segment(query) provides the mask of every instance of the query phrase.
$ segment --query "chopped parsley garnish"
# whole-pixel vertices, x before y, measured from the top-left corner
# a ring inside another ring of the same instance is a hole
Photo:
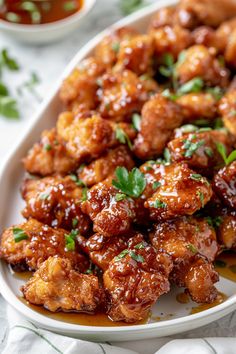
[[[132,149],[132,144],[128,136],[124,131],[122,128],[118,127],[117,127],[115,131],[116,137],[116,139],[122,144],[126,144],[127,142],[128,147],[129,147],[131,151]]]
[[[204,206],[204,195],[201,191],[197,191],[197,195],[199,198],[201,203],[202,209]]]
[[[154,183],[153,181],[152,189],[155,190],[161,186],[161,183],[157,181],[155,181]]]
[[[202,140],[198,142],[192,142],[192,139],[197,136],[192,136],[192,137],[187,140],[187,139],[184,140],[183,143],[184,141],[183,149],[185,150],[184,155],[185,157],[190,158],[191,158],[196,151],[202,146],[203,146],[205,142],[206,141]]]
[[[236,150],[232,151],[228,157],[227,156],[227,151],[225,145],[223,143],[217,142],[216,145],[218,151],[222,157],[224,161],[225,164],[227,165],[231,164],[235,159],[236,161]]]
[[[194,254],[198,253],[198,249],[192,244],[189,244],[186,246],[188,250],[192,252]]]
[[[140,243],[134,246],[135,249],[144,249],[145,247],[145,243],[143,242]]]
[[[129,251],[130,250],[126,249],[122,251],[119,255],[114,258],[115,261],[118,261],[125,257],[128,253],[129,255]]]
[[[116,53],[118,53],[120,48],[120,43],[119,42],[116,42],[112,43],[112,50]]]
[[[81,180],[79,179],[77,175],[73,174],[71,174],[70,177],[72,181],[76,183],[77,186],[81,187],[85,187],[85,183]]]
[[[49,151],[53,150],[52,149],[52,146],[49,144],[45,144],[44,146],[44,150]]]
[[[205,147],[204,151],[207,156],[209,157],[213,157],[214,153],[212,149],[209,147]]]
[[[87,196],[88,188],[86,187],[85,186],[82,190],[82,194],[81,201],[84,202],[87,200]]]
[[[40,200],[46,200],[50,197],[50,193],[41,193],[39,197]]]
[[[182,95],[189,93],[197,93],[202,91],[204,85],[204,81],[199,77],[195,77],[195,78],[189,81],[184,84],[178,89],[178,93]]]
[[[35,72],[32,72],[30,78],[26,81],[21,84],[17,89],[18,94],[21,95],[23,94],[24,90],[26,90],[32,94],[37,100],[39,103],[42,99],[41,97],[35,89],[35,86],[39,84],[40,82],[40,80],[38,76]]]
[[[201,181],[203,177],[202,175],[198,174],[191,174],[190,177],[192,180],[197,181]]]
[[[192,133],[198,131],[198,127],[194,126],[196,125],[189,124],[185,124],[187,125],[184,125],[177,129],[181,130],[182,133]]]
[[[72,230],[70,234],[66,234],[64,235],[65,239],[65,247],[67,251],[74,251],[75,249],[75,245],[76,245],[75,243],[76,237],[78,234],[78,230]]]
[[[128,170],[124,167],[117,167],[115,173],[116,179],[112,181],[113,186],[114,186],[119,190],[126,195],[130,197],[137,198],[141,195],[144,190],[146,186],[146,180],[144,176],[140,171],[138,168],[133,168],[132,171],[128,172]]]
[[[11,97],[9,96],[0,96],[0,115],[1,115],[9,119],[18,119],[20,116],[17,105],[17,101]]]
[[[135,113],[132,116],[132,124],[134,128],[136,131],[140,131],[141,120],[141,116],[139,114]]]
[[[13,230],[13,234],[15,243],[17,243],[23,240],[25,240],[29,238],[28,236],[23,229],[18,228],[14,227]]]
[[[165,148],[164,151],[163,156],[164,154],[164,159],[167,164],[171,163],[171,156],[170,152],[168,148]]]
[[[125,194],[121,193],[117,193],[115,196],[115,200],[117,201],[121,201],[127,198],[127,196]]]
[[[209,226],[211,226],[215,228],[218,228],[221,224],[223,221],[222,217],[218,216],[217,217],[213,217],[207,216],[209,217],[206,217],[207,222]]]
[[[131,250],[126,249],[122,251],[119,255],[114,258],[115,261],[118,261],[125,257],[127,255],[128,255],[134,260],[137,262],[143,263],[144,261],[144,260],[143,256],[142,256],[138,254],[137,254],[132,250]],[[136,249],[138,249],[137,247]]]
[[[221,99],[223,97],[224,93],[221,87],[215,86],[217,87],[208,88],[207,87],[206,92],[212,95],[217,101]]]
[[[161,201],[158,199],[155,200],[155,201],[151,203],[151,206],[154,208],[166,208],[167,206],[167,204],[166,203]]]
[[[78,219],[77,218],[73,218],[72,221],[72,227],[75,228],[78,224]]]

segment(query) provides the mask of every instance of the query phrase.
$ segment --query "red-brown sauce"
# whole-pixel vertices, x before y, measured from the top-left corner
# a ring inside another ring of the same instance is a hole
[[[70,16],[81,10],[83,6],[83,0],[52,0],[32,1],[6,0],[2,0],[0,3],[0,19],[8,22],[31,25],[44,24],[55,22],[61,20]]]
[[[230,280],[236,282],[236,253],[234,252],[224,252],[218,257],[215,263],[216,270],[218,271],[221,276]]]

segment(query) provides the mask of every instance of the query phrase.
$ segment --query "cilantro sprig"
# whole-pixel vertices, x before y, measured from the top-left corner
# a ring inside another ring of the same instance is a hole
[[[119,255],[114,258],[114,259],[116,262],[121,260],[122,259],[127,255],[128,255],[134,260],[137,262],[143,263],[144,261],[144,259],[142,255],[136,253],[132,250],[130,250],[126,249],[122,251]],[[135,246],[135,249],[140,249],[145,247],[141,247],[139,248]]]
[[[146,186],[146,180],[143,173],[142,174],[138,168],[133,168],[132,171],[128,172],[128,170],[124,167],[117,167],[115,173],[116,179],[112,181],[113,186],[129,197],[136,198],[137,198],[141,195],[144,190]]]
[[[115,131],[116,139],[122,144],[127,144],[130,150],[132,150],[132,144],[128,136],[122,128],[118,127],[117,127]]]
[[[225,165],[229,165],[230,164],[235,160],[236,160],[236,150],[232,151],[227,157],[227,150],[224,144],[219,142],[217,142],[216,145],[217,149],[219,153],[222,157],[224,161]]]

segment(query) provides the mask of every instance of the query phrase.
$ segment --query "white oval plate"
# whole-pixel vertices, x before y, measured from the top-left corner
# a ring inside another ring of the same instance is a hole
[[[102,327],[77,325],[55,320],[34,311],[19,300],[20,293],[19,289],[22,282],[12,276],[6,263],[2,261],[0,263],[0,291],[4,298],[19,312],[38,325],[46,329],[59,333],[76,337],[84,338],[96,341],[113,340],[118,341],[143,339],[155,337],[165,336],[185,331],[205,325],[227,314],[236,309],[236,284],[222,277],[217,285],[218,290],[226,294],[228,298],[225,302],[207,310],[190,316],[191,308],[197,305],[192,303],[185,304],[181,304],[176,301],[176,294],[181,292],[181,289],[174,288],[170,293],[162,297],[152,309],[152,316],[150,323],[142,325],[135,325],[124,327]],[[138,12],[128,17],[101,33],[88,43],[76,56],[65,71],[63,76],[59,81],[55,89],[41,107],[40,110],[20,141],[9,156],[0,174],[0,190],[1,194],[0,203],[0,227],[1,229],[21,221],[20,211],[23,207],[23,202],[20,197],[19,188],[23,174],[23,169],[21,163],[21,159],[34,142],[38,140],[42,130],[52,127],[55,123],[61,108],[58,96],[59,87],[63,78],[67,76],[78,63],[84,58],[91,54],[94,48],[104,36],[114,29],[127,25],[139,30],[144,30],[146,29],[151,17],[156,10],[164,6],[175,4],[176,0],[161,0],[153,5]]]

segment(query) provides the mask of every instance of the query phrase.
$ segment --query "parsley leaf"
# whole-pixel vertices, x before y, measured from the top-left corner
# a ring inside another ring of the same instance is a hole
[[[201,191],[197,191],[197,195],[199,198],[200,199],[202,208],[204,207],[204,196],[202,192]]]
[[[198,250],[193,244],[189,244],[186,246],[188,250],[189,250],[194,254],[198,253]]]
[[[193,92],[193,93],[197,93],[201,91],[204,85],[204,84],[203,80],[199,77],[197,77],[189,81],[184,84],[178,89],[178,93],[182,95],[185,94]]]
[[[202,175],[198,174],[191,174],[190,177],[191,179],[197,181],[201,181],[202,177],[203,179]]]
[[[84,182],[80,179],[79,179],[77,175],[73,174],[70,175],[71,180],[75,182],[77,186],[81,187],[85,187],[86,186]]]
[[[192,142],[192,140],[194,137],[193,135],[191,138],[184,140],[184,142],[183,149],[185,150],[184,155],[185,157],[190,158],[191,158],[196,151],[203,145],[204,145],[205,141],[203,140],[202,140],[198,142]]]
[[[74,251],[75,249],[76,244],[75,243],[76,237],[78,234],[78,230],[71,230],[71,233],[70,234],[66,234],[64,235],[65,239],[65,247],[67,251]]]
[[[129,171],[124,167],[117,167],[115,172],[116,180],[113,180],[112,183],[115,187],[125,194],[130,197],[137,198],[141,195],[144,190],[146,186],[146,180],[144,176],[140,171],[138,168],[133,168],[131,172],[127,172]]]
[[[155,208],[166,208],[167,206],[168,205],[164,202],[163,202],[158,199],[156,199],[152,204],[151,206]]]
[[[128,255],[134,260],[137,262],[143,263],[144,261],[144,260],[143,256],[142,256],[138,254],[137,254],[132,250],[131,250],[126,249],[122,251],[119,255],[114,258],[115,261],[118,261],[125,257],[127,255]],[[135,248],[138,249],[140,248]]]
[[[139,114],[135,113],[134,115],[133,113],[132,120],[132,124],[134,128],[136,131],[140,131],[141,120],[141,116]]]
[[[122,128],[118,127],[117,127],[115,131],[116,137],[116,139],[122,144],[126,144],[127,142],[128,147],[129,147],[131,151],[132,149],[132,144],[128,136],[124,131]]]
[[[154,183],[153,181],[152,189],[155,190],[162,185],[161,184],[159,181],[155,181]]]
[[[13,234],[15,243],[17,243],[23,240],[29,239],[28,238],[28,236],[23,229],[18,228],[14,227],[13,230]]]
[[[0,115],[10,119],[19,119],[20,116],[19,113],[16,100],[9,96],[0,96]]]
[[[6,48],[1,51],[0,64],[1,67],[5,66],[6,67],[10,70],[13,71],[18,71],[20,69],[19,65],[16,60],[11,57],[10,56],[7,49]]]
[[[226,165],[228,165],[232,163],[232,162],[236,160],[236,150],[232,151],[228,157],[227,156],[227,151],[225,145],[223,143],[217,142],[216,145],[218,151],[222,157]]]
[[[115,196],[115,200],[117,201],[121,201],[127,198],[127,196],[125,194],[121,193],[117,193]]]
[[[123,258],[128,254],[129,254],[129,250],[127,249],[126,249],[122,251],[119,255],[114,258],[115,261],[118,261]]]

